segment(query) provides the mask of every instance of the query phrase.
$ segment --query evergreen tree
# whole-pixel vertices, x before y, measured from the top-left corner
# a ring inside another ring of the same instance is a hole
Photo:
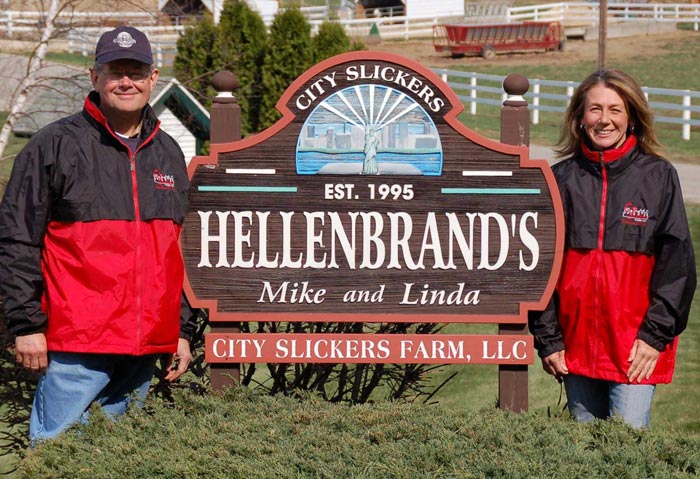
[[[243,135],[258,131],[259,127],[260,104],[262,97],[262,65],[267,39],[266,28],[259,13],[248,6],[247,2],[240,0],[227,0],[223,8],[217,30],[214,57],[214,65],[217,70],[227,69],[236,74],[240,88],[234,93],[242,110],[241,127]]]
[[[216,36],[216,28],[210,15],[205,15],[201,21],[189,26],[177,42],[177,54],[174,61],[174,76],[193,93],[202,104],[208,108],[211,106],[211,100],[216,93],[211,84],[211,79],[216,70],[213,64],[213,48]]]
[[[321,24],[317,33],[313,40],[314,58],[315,64],[338,54],[353,50],[350,39],[340,23],[333,21],[326,20]]]
[[[279,112],[274,107],[283,93],[295,79],[313,64],[313,57],[312,42],[309,23],[297,7],[279,12],[274,18],[263,63],[262,74],[263,94],[260,120],[262,129],[273,124],[280,116]]]

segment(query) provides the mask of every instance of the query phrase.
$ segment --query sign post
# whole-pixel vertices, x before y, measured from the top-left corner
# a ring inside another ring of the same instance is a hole
[[[239,87],[235,75],[227,71],[222,71],[215,74],[212,80],[213,86],[218,92],[217,96],[213,99],[211,111],[211,143],[226,143],[241,140],[241,110],[234,95],[235,90]],[[210,363],[211,383],[213,390],[220,390],[225,387],[234,387],[240,381],[240,369],[239,364],[221,363]],[[210,325],[212,334],[240,333],[240,324],[233,322],[217,322]]]
[[[510,75],[504,80],[503,87],[507,95],[501,113],[501,143],[529,147],[529,140],[530,120],[527,101],[523,98],[529,87],[528,79],[520,75]],[[528,384],[527,365],[504,364],[499,366],[499,383],[498,404],[500,409],[518,412],[528,411]],[[500,324],[499,329],[499,335],[505,335],[510,334],[527,335],[527,324]]]
[[[400,56],[376,52],[354,52],[333,57],[311,68],[291,85],[276,105],[284,117],[264,132],[238,141],[212,142],[210,156],[194,157],[189,167],[191,182],[190,207],[181,239],[187,275],[185,288],[193,307],[208,308],[212,326],[250,321],[265,322],[490,323],[502,325],[500,335],[414,335],[244,334],[214,330],[206,338],[206,360],[213,364],[236,364],[244,362],[421,363],[500,364],[524,368],[533,362],[532,338],[524,333],[529,310],[544,308],[553,291],[561,261],[563,242],[563,215],[554,178],[545,160],[530,160],[527,145],[529,122],[518,97],[509,98],[504,108],[504,126],[516,133],[501,143],[481,137],[456,119],[463,107],[458,97],[428,68]],[[515,410],[527,409],[527,376],[523,407],[509,401],[505,407]]]

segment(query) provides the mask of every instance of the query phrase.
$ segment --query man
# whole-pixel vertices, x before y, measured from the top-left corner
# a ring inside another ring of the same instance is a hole
[[[159,123],[148,101],[158,78],[149,41],[142,32],[132,27],[119,27],[102,35],[96,46],[95,64],[89,71],[94,89],[87,97],[82,112],[50,124],[35,135],[17,157],[0,210],[0,289],[10,332],[16,336],[16,361],[40,375],[30,421],[31,443],[54,437],[84,417],[92,401],[100,404],[107,415],[121,415],[135,397],[138,404],[147,394],[158,356],[170,354],[166,379],[172,381],[185,372],[191,359],[189,342],[194,326],[182,294],[184,269],[178,239],[187,204],[188,179],[182,151],[174,140],[159,129]]]

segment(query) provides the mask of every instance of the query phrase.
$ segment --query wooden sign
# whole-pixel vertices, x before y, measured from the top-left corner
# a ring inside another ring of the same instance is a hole
[[[211,321],[481,322],[523,324],[530,309],[542,309],[553,292],[563,249],[563,217],[553,174],[544,160],[529,160],[527,148],[500,144],[474,133],[456,120],[463,107],[455,94],[430,70],[410,60],[383,52],[356,52],[337,56],[314,66],[291,85],[277,104],[284,118],[264,132],[233,143],[212,144],[209,157],[195,157],[189,167],[191,182],[190,207],[181,239],[187,275],[186,290],[193,306],[209,308]],[[217,359],[211,350],[213,338],[208,338],[208,359]]]

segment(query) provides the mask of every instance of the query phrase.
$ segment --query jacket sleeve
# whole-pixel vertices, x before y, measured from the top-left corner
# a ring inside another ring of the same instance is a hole
[[[667,198],[665,212],[660,222],[655,246],[655,263],[650,282],[650,305],[639,331],[637,337],[656,349],[661,351],[686,328],[692,299],[696,286],[696,270],[692,242],[680,187],[676,171],[672,167],[665,184]]]
[[[528,314],[528,323],[529,329],[534,338],[534,344],[540,357],[544,358],[552,354],[565,349],[563,338],[558,321],[558,306],[559,302],[558,293],[555,291],[547,306],[544,311],[530,311]]]
[[[560,351],[565,350],[565,346],[558,319],[559,307],[559,297],[558,292],[556,288],[546,307],[543,311],[529,311],[528,316],[528,322],[529,330],[534,337],[534,345],[537,350],[540,357],[543,358]],[[566,183],[566,177],[572,161],[563,161],[554,165],[552,169],[555,176],[563,203],[567,204]],[[568,218],[566,222],[568,225]]]
[[[189,341],[191,341],[197,330],[197,317],[196,310],[192,309],[188,301],[184,292],[183,291],[181,298],[180,332],[180,337]]]
[[[36,135],[16,157],[11,175],[0,208],[0,291],[10,333],[19,336],[45,331],[46,325],[46,315],[42,310],[41,303],[44,285],[41,266],[41,251],[50,209],[49,165],[52,161],[46,158],[48,148]]]

